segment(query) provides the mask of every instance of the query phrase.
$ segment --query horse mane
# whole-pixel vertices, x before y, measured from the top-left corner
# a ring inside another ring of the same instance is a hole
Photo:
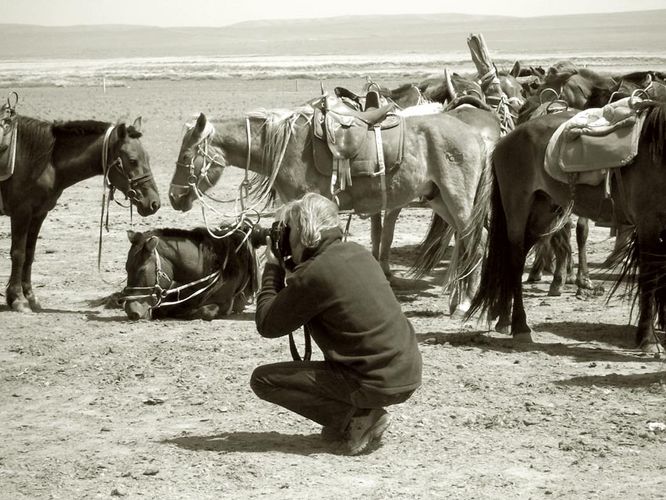
[[[62,138],[87,136],[88,135],[100,135],[105,133],[111,125],[111,123],[94,120],[73,120],[71,121],[55,121],[52,125],[52,132],[57,139]],[[139,138],[143,135],[132,126],[128,126],[127,129],[128,136],[132,138]]]
[[[662,166],[664,162],[664,151],[666,140],[666,103],[656,102],[649,102],[645,111],[647,114],[641,132],[640,142],[648,145],[649,150],[652,161]]]
[[[17,150],[18,154],[27,159],[32,166],[33,171],[32,178],[37,178],[42,173],[49,163],[55,143],[55,139],[52,133],[50,123],[42,120],[22,115],[17,115],[17,123],[20,146]]]
[[[294,132],[295,121],[304,116],[308,123],[313,119],[314,109],[306,105],[293,110],[279,109],[258,109],[247,114],[249,118],[262,120],[263,140],[262,162],[268,169],[270,175],[266,176],[254,173],[249,179],[250,183],[249,192],[255,199],[260,199],[265,196],[269,196],[266,206],[276,197],[272,186],[281,166],[284,152]]]
[[[236,250],[246,237],[246,233],[240,229],[234,230],[235,226],[232,225],[228,226],[222,226],[214,230],[213,233],[220,236],[229,233],[229,235],[223,238],[216,238],[211,235],[206,227],[198,227],[193,229],[167,228],[153,229],[145,232],[142,241],[145,241],[151,237],[155,236],[163,240],[178,239],[186,239],[197,245],[202,255],[202,258],[205,268],[211,270],[223,264],[220,260],[220,256],[225,255]]]

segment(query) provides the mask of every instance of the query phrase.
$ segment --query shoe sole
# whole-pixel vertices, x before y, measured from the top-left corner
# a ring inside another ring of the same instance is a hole
[[[380,439],[390,424],[390,419],[388,413],[386,413],[380,417],[375,424],[367,430],[359,444],[355,447],[348,450],[348,454],[352,456],[357,455],[365,451],[372,442]]]

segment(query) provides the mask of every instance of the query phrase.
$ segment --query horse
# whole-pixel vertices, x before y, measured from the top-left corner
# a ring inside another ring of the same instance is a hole
[[[141,143],[141,117],[137,118],[131,126],[91,120],[58,122],[49,122],[18,114],[16,118],[17,136],[15,149],[16,153],[12,175],[0,183],[3,212],[11,218],[11,273],[6,292],[6,301],[12,310],[20,312],[38,311],[41,307],[33,291],[31,276],[37,238],[46,215],[56,204],[63,191],[74,184],[97,175],[104,176],[104,185],[112,191],[118,189],[129,198],[141,216],[153,215],[160,207],[159,193],[150,169],[148,155]]]
[[[487,152],[491,151],[501,132],[499,119],[491,113],[492,109],[485,104],[485,97],[478,82],[455,73],[446,72],[443,78],[429,78],[417,84],[404,84],[394,89],[389,89],[379,86],[375,83],[381,96],[404,102],[405,97],[415,98],[414,88],[419,90],[417,95],[429,102],[442,104],[441,112],[447,112],[474,128],[478,132],[485,143]],[[452,235],[451,228],[438,215],[434,214],[427,234],[417,250],[417,256],[410,271],[413,276],[419,277],[431,271],[442,259]],[[371,229],[372,253],[379,262],[386,276],[390,278],[392,274],[389,263],[390,251],[396,224],[401,208],[386,211],[382,221],[381,214],[371,215]],[[459,306],[455,297],[450,304],[451,313]],[[420,104],[420,100],[416,102],[408,101],[411,107]]]
[[[589,220],[584,217],[579,217],[576,224],[576,238],[578,249],[578,273],[574,276],[570,241],[571,223],[567,222],[560,230],[537,242],[534,263],[527,279],[528,283],[540,281],[542,271],[550,266],[554,257],[555,263],[552,281],[548,292],[548,296],[560,296],[563,283],[577,283],[578,293],[594,288],[590,279],[586,253],[586,244],[589,233]],[[666,86],[661,83],[657,72],[644,71],[618,75],[611,78],[617,83],[612,84],[606,79],[603,85],[590,85],[584,93],[581,87],[579,97],[586,100],[585,109],[606,104],[632,95],[637,92],[655,100],[666,101]],[[627,243],[627,238],[632,232],[626,228],[620,228],[615,243],[614,253],[621,252]],[[521,112],[520,123],[538,114],[538,108],[531,108],[531,115],[526,109]],[[563,62],[557,67],[567,69],[572,76],[578,70],[569,63]],[[551,83],[561,75],[556,68],[550,68],[549,73]],[[574,107],[566,99],[561,99],[569,109]],[[551,94],[551,98],[562,97]],[[612,260],[612,255],[608,260]]]
[[[538,238],[552,228],[553,223],[567,211],[562,207],[570,207],[574,213],[596,221],[607,206],[604,186],[576,184],[574,188],[549,176],[544,169],[544,155],[549,139],[560,124],[572,116],[571,111],[535,118],[518,127],[498,142],[492,157],[492,182],[487,257],[483,266],[481,282],[466,317],[486,310],[490,320],[499,317],[495,330],[507,333],[509,328],[514,340],[532,342],[524,306],[521,279],[527,253]],[[618,221],[635,226],[623,274],[637,279],[639,317],[636,339],[637,346],[645,351],[656,351],[661,348],[652,325],[656,317],[662,329],[666,322],[665,266],[666,258],[666,231],[664,224],[666,209],[662,194],[666,188],[666,160],[664,144],[666,140],[666,104],[646,101],[642,113],[646,114],[640,133],[637,156],[627,165],[615,168],[611,193]],[[487,215],[488,204],[479,203],[474,217],[477,221]]]
[[[207,190],[218,181],[224,168],[228,166],[245,166],[247,172],[255,172],[264,183],[253,186],[252,192],[261,199],[273,188],[282,201],[294,200],[307,192],[316,192],[332,198],[331,175],[320,173],[315,164],[312,131],[314,110],[310,105],[294,110],[264,110],[251,113],[245,118],[231,118],[209,121],[203,112],[184,134],[169,193],[172,208],[182,211],[190,210],[198,192]],[[487,186],[487,158],[483,142],[473,128],[447,113],[404,116],[402,159],[394,168],[386,168],[384,181],[378,176],[359,176],[336,196],[341,209],[370,215],[403,207],[420,197],[457,232],[458,238],[456,248],[462,266],[476,266],[468,261],[478,262],[482,248],[467,246],[468,236],[462,236],[469,223],[474,201]],[[479,274],[465,271],[451,269],[451,280],[464,275],[468,301],[473,292]]]
[[[128,238],[131,244],[126,261],[127,285],[122,294],[125,312],[130,320],[165,318],[198,319],[209,320],[234,313],[241,313],[258,289],[258,270],[255,248],[266,243],[263,233],[255,228],[238,228],[234,226],[223,226],[210,232],[207,228],[183,229],[162,228],[141,232],[128,231]]]

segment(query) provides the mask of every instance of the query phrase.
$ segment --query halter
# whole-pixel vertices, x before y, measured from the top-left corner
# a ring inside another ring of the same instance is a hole
[[[116,125],[110,125],[107,129],[103,138],[102,151],[103,196],[102,197],[102,206],[100,220],[98,251],[98,271],[101,267],[101,259],[103,228],[105,225],[108,232],[108,217],[110,200],[114,200],[117,203],[122,206],[114,197],[115,190],[118,189],[110,180],[110,174],[113,169],[117,170],[126,181],[128,189],[124,196],[131,201],[138,201],[137,192],[134,188],[143,184],[152,179],[152,172],[132,178],[129,173],[125,168],[121,157],[117,156],[110,164],[108,162],[110,137]],[[132,205],[130,202],[130,220],[132,220]],[[105,211],[106,213],[106,223],[105,220]]]
[[[190,300],[202,294],[216,284],[221,277],[222,271],[218,270],[204,277],[177,287],[171,288],[174,283],[173,279],[163,271],[159,252],[154,248],[154,254],[156,263],[155,278],[155,285],[151,286],[137,287],[126,286],[123,292],[122,300],[125,302],[134,301],[150,298],[155,301],[150,307],[151,310],[166,306],[170,306],[180,304]],[[182,299],[180,293],[207,281],[206,285]],[[160,283],[160,279],[167,280],[166,285],[163,287]],[[175,299],[170,301],[166,301],[167,297],[175,295]],[[226,267],[226,260],[222,267]]]

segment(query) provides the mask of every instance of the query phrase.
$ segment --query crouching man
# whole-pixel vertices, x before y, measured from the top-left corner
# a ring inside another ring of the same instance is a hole
[[[258,366],[251,375],[251,388],[258,397],[286,408],[322,425],[321,437],[324,441],[337,443],[343,453],[355,455],[374,447],[391,422],[385,407],[405,402],[420,385],[422,364],[413,328],[404,314],[378,263],[366,249],[355,243],[342,241],[337,205],[321,195],[310,193],[285,205],[277,215],[281,230],[278,245],[268,239],[266,262],[256,308],[256,326],[262,337],[273,338],[287,335],[304,325],[324,355],[324,361],[291,361]],[[285,284],[285,266],[292,271]]]

